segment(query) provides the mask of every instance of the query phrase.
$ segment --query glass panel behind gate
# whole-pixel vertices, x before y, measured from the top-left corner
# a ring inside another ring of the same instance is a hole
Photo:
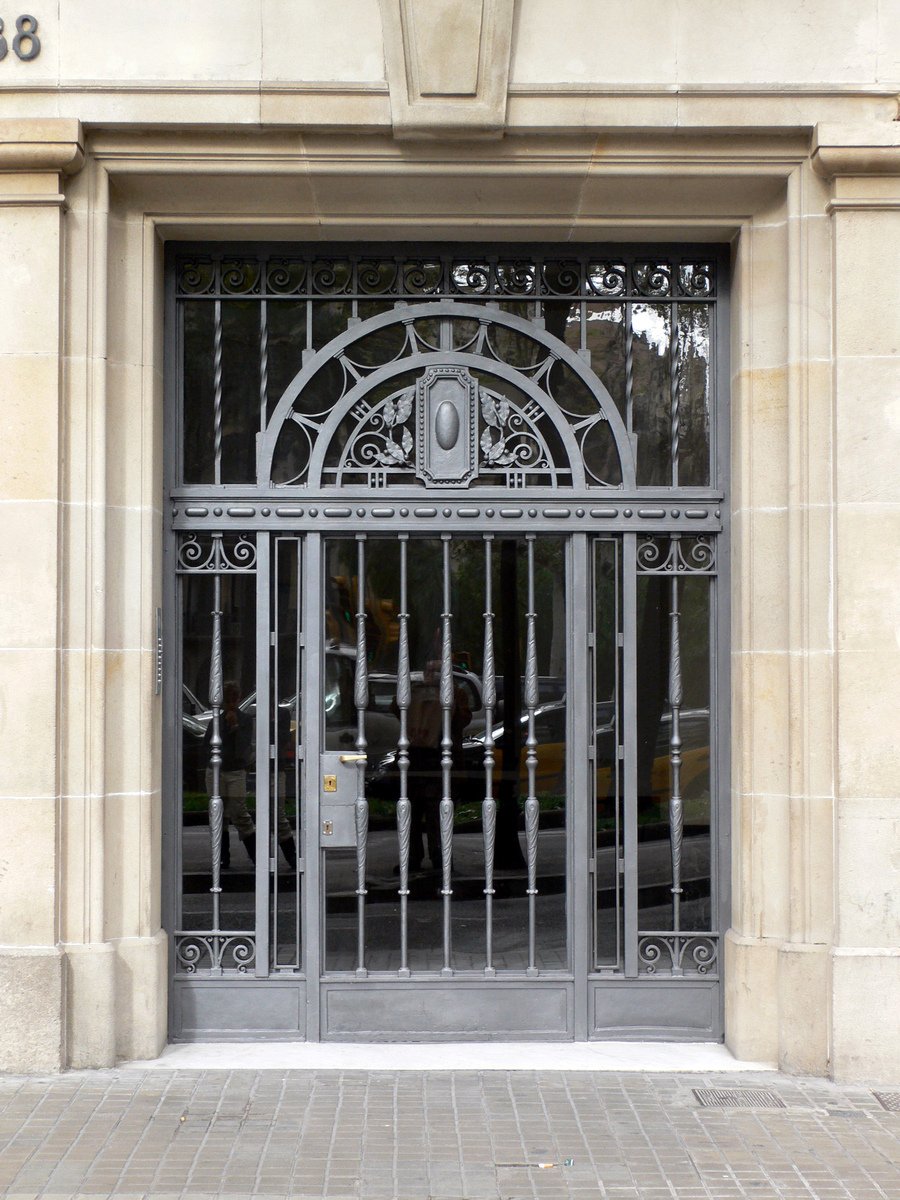
[[[566,929],[566,817],[567,765],[565,540],[558,537],[484,538],[447,535],[444,539],[408,538],[332,539],[326,542],[323,711],[326,751],[360,752],[360,711],[366,753],[364,894],[361,902],[359,845],[325,851],[326,971],[452,972],[539,972],[569,968]],[[359,691],[361,655],[365,663],[365,694]]]

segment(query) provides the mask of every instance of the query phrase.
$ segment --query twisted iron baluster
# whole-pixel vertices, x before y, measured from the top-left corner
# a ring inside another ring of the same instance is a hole
[[[451,975],[451,912],[452,844],[454,811],[451,790],[452,756],[452,716],[454,697],[452,669],[450,550],[450,535],[446,534],[442,536],[443,546],[443,611],[441,615],[440,701],[442,713],[440,829],[442,868],[443,928],[443,975]]]
[[[212,711],[210,745],[210,772],[209,821],[211,856],[213,930],[216,935],[220,932],[221,852],[223,832],[223,800],[221,795],[222,737],[221,723],[224,694],[223,683],[221,577],[217,572],[214,577],[213,621],[209,689],[210,706]],[[219,939],[215,936],[213,957],[221,974],[221,964],[218,960]],[[219,552],[222,535],[213,533],[214,544]]]
[[[539,808],[536,794],[537,742],[535,730],[535,713],[539,696],[536,639],[536,619],[534,589],[534,535],[527,536],[528,594],[528,610],[526,614],[526,648],[524,701],[527,713],[526,759],[528,789],[525,807],[526,856],[528,880],[528,975],[537,975],[535,960],[537,879],[536,875]]]
[[[671,578],[669,702],[671,715],[670,744],[671,789],[669,811],[672,866],[673,931],[677,933],[680,929],[681,866],[683,833],[683,805],[681,790],[682,741],[680,731],[680,712],[683,699],[680,636],[680,619],[677,574]],[[680,536],[675,534],[672,541]]]
[[[222,483],[222,427],[223,423],[222,404],[222,348],[223,332],[221,299],[214,302],[214,346],[213,369],[214,413],[214,481],[217,486]]]
[[[677,488],[679,480],[680,407],[679,387],[680,365],[680,351],[678,325],[678,304],[674,303],[671,307],[670,358],[671,429],[672,486]]]
[[[268,369],[268,340],[267,301],[263,300],[260,305],[260,332],[259,353],[260,431],[264,433],[267,423]]]
[[[633,339],[634,335],[633,324],[633,305],[627,302],[624,306],[625,328],[625,395],[626,425],[629,435],[633,432]]]
[[[399,793],[397,807],[397,820],[399,851],[399,885],[401,937],[401,960],[399,972],[400,977],[409,977],[408,956],[408,877],[411,828],[411,806],[408,795],[409,746],[408,727],[408,712],[411,702],[411,691],[408,634],[407,561],[408,535],[402,534],[400,538],[400,597],[397,696],[400,725],[398,741]]]
[[[494,861],[496,830],[496,802],[493,796],[494,749],[493,726],[493,711],[496,704],[496,691],[492,597],[492,535],[485,535],[485,596],[483,668],[483,705],[485,713],[484,760],[485,782],[485,795],[482,804],[482,819],[484,848],[486,948],[485,976],[496,975],[492,960],[493,925]]]
[[[365,976],[365,913],[367,850],[369,811],[365,792],[366,750],[365,712],[368,706],[368,689],[365,596],[365,535],[357,535],[357,602],[356,623],[357,629],[354,701],[357,713],[357,796],[355,804],[355,818],[357,865],[357,976]]]

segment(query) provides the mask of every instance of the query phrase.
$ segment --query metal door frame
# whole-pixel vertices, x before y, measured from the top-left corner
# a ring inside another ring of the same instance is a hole
[[[566,498],[484,491],[478,495],[479,517],[472,521],[470,496],[457,492],[430,493],[422,506],[423,494],[392,489],[389,503],[409,512],[390,531],[436,535],[436,531],[481,533],[488,529],[519,528],[509,522],[526,518],[530,531],[559,533],[567,538],[568,669],[574,697],[567,714],[569,744],[575,747],[590,701],[586,676],[576,670],[577,645],[587,643],[586,602],[590,594],[589,563],[591,535],[613,533],[621,537],[623,569],[626,671],[633,680],[637,632],[626,623],[633,619],[638,531],[709,533],[718,545],[716,576],[712,580],[714,674],[710,707],[717,720],[715,771],[709,788],[721,801],[713,805],[711,901],[720,939],[727,924],[730,889],[730,814],[723,785],[728,779],[729,654],[729,507],[720,485],[703,489],[639,488],[612,498],[600,492]],[[366,528],[375,534],[383,520],[371,511],[378,503],[349,489],[348,498],[355,507],[332,505],[330,509],[282,504],[283,516],[258,508],[250,518],[240,500],[259,490],[240,486],[193,489],[176,488],[173,471],[178,458],[178,332],[175,317],[174,254],[168,255],[166,278],[166,496],[174,506],[163,537],[164,601],[164,792],[178,790],[180,685],[174,666],[180,641],[180,614],[176,598],[175,541],[178,529],[220,530],[230,525],[248,530],[280,532],[303,537],[303,629],[320,631],[323,594],[322,537]],[[575,755],[568,783],[570,819],[567,824],[568,899],[567,915],[573,983],[568,1038],[648,1036],[716,1037],[722,1033],[722,985],[718,985],[715,1008],[703,1030],[657,1024],[671,1000],[672,980],[639,978],[634,955],[637,942],[636,864],[631,856],[625,874],[626,949],[631,956],[626,972],[641,989],[640,996],[616,978],[591,969],[590,858],[576,846],[591,824],[586,781],[590,769],[587,755]],[[320,966],[322,901],[318,822],[307,818],[304,825],[305,894],[303,939],[306,973],[296,1032],[258,1032],[256,1036],[321,1038],[325,1033],[321,1009]],[[721,479],[727,481],[729,452],[727,256],[722,248],[712,255],[703,247],[716,261],[719,278],[714,334],[716,407],[712,455]],[[164,805],[163,904],[167,928],[177,929],[180,856],[175,804]],[[308,796],[317,780],[321,737],[317,710],[318,688],[306,687],[303,700],[307,742],[304,769]],[[262,984],[266,971],[260,943],[267,945],[268,863],[260,856],[256,868],[257,938],[256,976]],[[311,678],[322,679],[323,654],[320,638],[305,637],[305,669]],[[269,586],[269,538],[257,536],[258,601]],[[636,803],[634,741],[626,747],[626,802]],[[693,248],[669,245],[661,247],[616,247],[616,252],[679,255]],[[598,1023],[595,1014],[615,988],[619,993],[608,1028]],[[232,254],[259,253],[261,246],[196,247]],[[635,689],[626,685],[624,721],[634,723]],[[258,663],[270,644],[258,613]],[[298,987],[300,976],[289,983],[265,978],[265,987]],[[674,986],[684,995],[699,982],[680,978]],[[180,1012],[174,971],[170,980],[175,1011]],[[192,499],[190,492],[207,496],[207,508]],[[197,1036],[229,1036],[227,1029]],[[233,512],[221,510],[231,499]],[[264,837],[267,816],[259,823]],[[684,502],[694,505],[689,517]]]

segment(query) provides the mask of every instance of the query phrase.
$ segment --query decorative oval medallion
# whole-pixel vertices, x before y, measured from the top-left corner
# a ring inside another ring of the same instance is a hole
[[[457,409],[450,401],[445,400],[439,406],[435,415],[435,437],[440,447],[446,451],[451,450],[457,443],[460,431],[460,418]]]

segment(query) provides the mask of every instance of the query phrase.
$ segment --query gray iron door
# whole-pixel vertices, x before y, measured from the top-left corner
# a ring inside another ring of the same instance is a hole
[[[727,626],[726,366],[721,357],[725,262],[706,247],[496,255],[443,248],[416,253],[188,247],[170,255],[168,300],[166,677],[168,922],[172,932],[172,1034],[176,1039],[236,1037],[354,1040],[561,1039],[721,1035],[720,942],[727,847],[727,761],[722,738]]]

